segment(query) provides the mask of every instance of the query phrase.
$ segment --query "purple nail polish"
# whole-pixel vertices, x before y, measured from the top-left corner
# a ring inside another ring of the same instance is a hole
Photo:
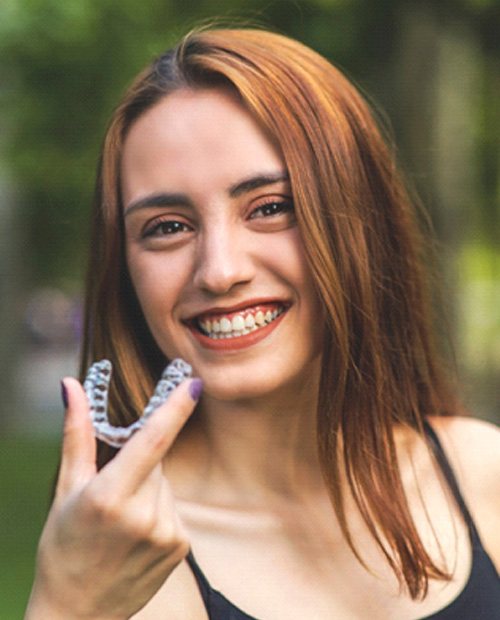
[[[61,396],[63,404],[65,409],[68,407],[68,398],[67,389],[63,381],[61,381]]]
[[[203,382],[200,378],[196,378],[191,381],[191,382],[189,386],[189,393],[193,400],[196,401],[199,399],[203,388]]]

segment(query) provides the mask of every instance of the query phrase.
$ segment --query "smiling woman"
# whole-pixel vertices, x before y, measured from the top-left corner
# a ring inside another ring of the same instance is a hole
[[[106,404],[108,374],[93,407],[117,425],[134,424],[135,433],[119,452],[95,440],[84,393],[77,381],[65,378],[66,420],[62,462],[56,498],[41,540],[37,573],[27,618],[247,619],[412,618],[493,618],[500,605],[500,591],[493,562],[500,562],[499,538],[493,516],[498,513],[498,431],[487,425],[461,416],[433,343],[426,277],[422,266],[425,250],[412,205],[389,149],[363,98],[338,70],[310,49],[280,35],[251,29],[193,31],[138,76],[114,115],[105,140],[97,187],[88,282],[82,379],[90,363],[106,356],[115,370]],[[199,379],[184,380],[176,390],[163,366],[178,357],[188,362]]]
[[[232,400],[264,395],[276,390],[291,390],[294,384],[306,375],[312,363],[316,371],[322,336],[319,305],[296,223],[290,186],[282,157],[249,112],[242,106],[232,91],[220,88],[179,89],[147,111],[132,126],[125,140],[121,165],[121,186],[124,212],[127,264],[133,287],[153,338],[168,359],[179,357],[188,360],[205,382],[205,396]]]

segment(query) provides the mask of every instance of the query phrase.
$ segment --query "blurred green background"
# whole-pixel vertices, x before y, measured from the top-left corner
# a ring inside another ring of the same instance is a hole
[[[251,0],[15,0],[2,0],[0,7],[0,345],[0,467],[0,620],[21,618],[31,578],[36,542],[43,522],[57,458],[61,411],[58,401],[58,377],[76,371],[80,317],[80,293],[95,166],[105,126],[121,92],[140,68],[194,25],[211,18],[264,25],[304,41],[339,65],[389,118],[403,165],[431,214],[439,243],[446,315],[454,347],[454,360],[462,396],[473,414],[497,422],[500,418],[498,387],[500,376],[500,36],[500,6],[498,0]]]

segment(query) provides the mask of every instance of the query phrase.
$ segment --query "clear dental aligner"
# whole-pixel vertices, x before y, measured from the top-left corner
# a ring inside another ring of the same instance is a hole
[[[119,427],[112,425],[109,421],[107,409],[109,385],[113,366],[109,360],[104,359],[91,365],[87,373],[83,386],[89,401],[91,417],[95,435],[98,439],[116,448],[121,448],[130,437],[142,427],[152,412],[164,403],[175,388],[192,374],[192,367],[181,359],[175,359],[165,368],[152,396],[139,419],[126,427]]]

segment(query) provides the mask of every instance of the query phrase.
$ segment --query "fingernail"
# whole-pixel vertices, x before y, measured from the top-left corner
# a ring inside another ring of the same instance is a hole
[[[63,381],[61,379],[61,396],[63,404],[65,409],[68,407],[68,396],[67,389]]]
[[[203,382],[200,378],[196,378],[191,381],[191,382],[189,386],[189,393],[191,397],[194,401],[198,401],[200,397],[203,387]]]

